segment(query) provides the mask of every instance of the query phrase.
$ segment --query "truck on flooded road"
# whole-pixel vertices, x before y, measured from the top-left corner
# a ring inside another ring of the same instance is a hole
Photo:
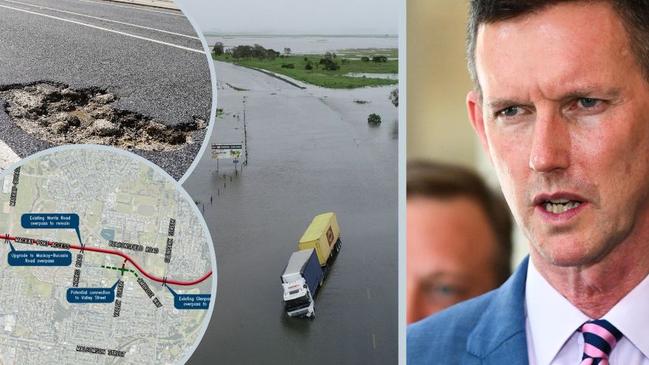
[[[281,277],[285,310],[289,317],[304,317],[313,319],[315,315],[315,307],[314,298],[326,279],[327,275],[341,248],[340,229],[338,225],[335,213],[330,212],[317,215],[305,231],[298,244],[298,251],[292,253]]]

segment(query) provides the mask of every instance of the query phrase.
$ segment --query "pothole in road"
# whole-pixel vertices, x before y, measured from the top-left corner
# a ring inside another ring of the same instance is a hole
[[[139,113],[117,109],[110,105],[119,99],[116,95],[99,88],[74,89],[64,84],[52,82],[39,82],[34,84],[5,86],[0,88],[0,99],[4,100],[4,107],[11,120],[26,132],[40,139],[57,145],[64,144],[96,144],[109,145],[129,149],[133,148],[150,151],[168,151],[181,149],[187,144],[192,143],[192,132],[206,128],[206,121],[195,116],[191,122],[169,127],[161,121]]]

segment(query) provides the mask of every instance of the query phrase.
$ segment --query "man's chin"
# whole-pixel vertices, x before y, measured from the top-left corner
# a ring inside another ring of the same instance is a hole
[[[535,262],[542,260],[541,264],[550,265],[558,267],[579,267],[592,265],[597,262],[599,257],[598,250],[592,246],[592,242],[588,243],[577,239],[552,239],[547,241],[542,245],[536,245],[531,255],[536,256]]]

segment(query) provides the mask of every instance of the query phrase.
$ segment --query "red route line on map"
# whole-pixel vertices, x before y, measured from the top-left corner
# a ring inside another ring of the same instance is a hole
[[[157,277],[146,272],[143,268],[127,255],[119,251],[111,250],[88,246],[69,245],[69,248],[84,251],[88,251],[120,256],[133,265],[141,274],[150,279],[159,283],[183,286],[190,286],[198,284],[209,278],[212,274],[212,270],[198,279],[191,281],[180,281]],[[0,234],[0,239],[3,239],[12,241],[16,241],[16,237]],[[52,246],[55,243],[50,241],[44,241],[48,246]]]

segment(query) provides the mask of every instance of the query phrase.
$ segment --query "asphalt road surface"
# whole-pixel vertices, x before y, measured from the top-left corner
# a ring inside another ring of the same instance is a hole
[[[52,81],[66,84],[76,88],[99,87],[117,95],[119,99],[113,107],[140,113],[160,120],[167,125],[176,125],[191,122],[195,116],[209,121],[211,102],[211,83],[207,57],[193,27],[181,12],[103,1],[87,0],[0,0],[0,85],[27,84],[39,81]],[[177,179],[183,176],[201,147],[207,129],[194,132],[192,143],[177,151],[159,152],[133,151],[156,163]],[[37,140],[18,128],[9,119],[3,108],[0,112],[0,138],[20,156],[24,157],[51,146],[48,142]]]
[[[205,216],[215,244],[218,282],[214,313],[204,338],[188,363],[194,365],[213,364],[394,364],[398,362],[397,295],[397,148],[396,129],[397,109],[387,100],[391,87],[350,90],[329,90],[312,87],[302,90],[259,72],[224,63],[216,63],[219,108],[223,108],[223,115],[216,120],[211,143],[241,143],[247,134],[248,150],[248,165],[242,168],[243,156],[236,168],[232,160],[215,161],[206,153],[184,186],[196,201]],[[341,229],[342,249],[325,284],[317,295],[314,321],[288,318],[283,310],[280,275],[304,230],[315,215],[327,211],[336,211]],[[367,118],[370,113],[378,113],[384,120],[378,128],[368,127]]]

